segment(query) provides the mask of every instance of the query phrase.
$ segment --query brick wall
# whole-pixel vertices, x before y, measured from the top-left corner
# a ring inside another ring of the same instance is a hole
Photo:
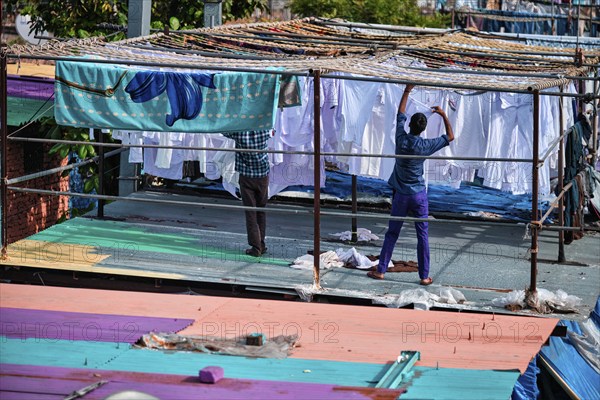
[[[12,243],[36,233],[55,224],[58,219],[68,210],[68,196],[55,196],[9,191],[7,202],[7,229],[8,243]],[[33,144],[25,142],[19,142],[9,141],[7,148],[3,155],[7,157],[7,170],[9,179],[48,169],[66,165],[68,161],[67,157],[61,160],[58,155],[47,155],[52,144]],[[69,191],[69,176],[63,178],[57,173],[25,182],[14,186],[60,191]]]

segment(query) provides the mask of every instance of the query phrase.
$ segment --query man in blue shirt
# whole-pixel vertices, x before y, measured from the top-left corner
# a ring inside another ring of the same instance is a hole
[[[388,182],[393,187],[392,216],[406,217],[411,212],[415,218],[428,218],[428,202],[426,189],[423,177],[423,169],[424,159],[397,158],[394,170]],[[397,115],[396,140],[396,155],[416,155],[429,156],[446,146],[455,138],[449,121],[443,110],[438,106],[432,108],[433,113],[440,115],[444,121],[446,134],[434,139],[425,139],[419,136],[427,127],[427,117],[421,113],[417,113],[412,116],[409,124],[410,132],[406,133],[404,126],[407,118],[405,114],[408,97],[414,85],[407,85],[400,103]],[[379,263],[376,271],[370,271],[367,275],[374,279],[383,279],[404,221],[390,220],[379,259]],[[429,276],[429,259],[428,222],[414,222],[418,240],[417,251],[420,285],[430,285],[433,281]]]
[[[251,207],[265,207],[268,200],[269,172],[270,168],[267,152],[236,152],[235,168],[239,175],[240,192],[243,205]],[[267,250],[265,243],[266,225],[266,217],[265,212],[247,210],[245,213],[248,242],[251,247],[244,252],[248,255],[258,257],[264,254]],[[236,149],[266,150],[268,141],[271,136],[271,130],[264,131],[254,131],[227,133],[223,135],[235,141]]]

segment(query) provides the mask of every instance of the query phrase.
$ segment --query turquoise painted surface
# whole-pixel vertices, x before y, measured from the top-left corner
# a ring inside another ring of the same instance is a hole
[[[400,396],[401,400],[422,400],[426,399],[447,400],[495,400],[510,399],[512,392],[520,373],[515,371],[474,370],[464,369],[414,367],[409,383],[401,386],[408,391]]]
[[[107,368],[108,363],[128,351],[131,346],[127,343],[115,343],[84,341],[69,341],[37,338],[19,339],[8,338],[0,335],[0,363],[8,363],[26,365],[51,366],[78,368]],[[31,325],[36,329],[43,330],[44,326]]]
[[[164,352],[155,350],[130,348],[128,344],[120,344],[118,350],[114,343],[107,343],[76,341],[48,341],[32,339],[23,340],[1,337],[0,342],[0,362],[12,364],[80,368],[92,368],[153,373],[161,373],[197,376],[199,370],[207,366],[216,365],[224,368],[226,377],[263,380],[322,383],[350,386],[371,386],[385,370],[385,365],[377,364],[297,359],[293,358],[281,359],[250,358],[187,352]]]
[[[187,352],[167,352],[132,348],[125,344],[91,342],[29,339],[25,340],[0,337],[0,362],[5,363],[25,365],[52,366],[185,375],[196,376],[199,370],[207,366],[222,366],[226,377],[231,378],[331,384],[347,386],[372,387],[387,370],[387,365],[379,364],[299,359],[295,358],[279,359],[260,359]],[[503,371],[416,367],[408,378],[408,383],[402,385],[407,391],[400,399],[472,400],[509,399],[519,374],[519,371]]]
[[[222,261],[231,260],[243,262],[288,266],[291,260],[270,257],[260,259],[240,254],[239,248],[213,247],[200,242],[194,235],[184,235],[179,232],[168,232],[167,228],[161,227],[161,233],[157,229],[146,228],[131,224],[115,221],[103,221],[85,218],[76,218],[47,229],[28,238],[32,240],[91,246],[93,247],[119,250],[119,252],[107,251],[108,254],[126,254],[128,250],[155,252],[167,254],[194,256]]]

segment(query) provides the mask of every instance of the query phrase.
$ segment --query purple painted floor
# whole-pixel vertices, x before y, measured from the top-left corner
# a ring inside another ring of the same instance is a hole
[[[76,340],[106,342],[134,343],[144,334],[151,332],[177,332],[191,325],[195,320],[189,319],[159,318],[151,317],[83,313],[12,308],[0,308],[0,334],[10,338],[31,338],[57,340]]]
[[[231,400],[235,399],[254,400],[293,400],[301,398],[320,399],[361,400],[376,399],[380,400],[395,399],[401,394],[401,390],[380,389],[360,387],[349,387],[321,384],[250,380],[225,378],[214,384],[201,384],[198,377],[175,375],[76,369],[53,367],[42,367],[0,364],[0,398],[4,400],[21,399],[62,399],[74,391],[103,380],[109,382],[84,396],[83,399],[103,399],[112,394],[127,390],[136,390],[163,399],[208,399]]]

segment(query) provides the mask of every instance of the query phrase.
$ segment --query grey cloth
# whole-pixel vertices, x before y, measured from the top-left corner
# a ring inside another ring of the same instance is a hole
[[[241,197],[244,206],[257,207],[265,207],[268,200],[269,175],[258,178],[251,178],[240,174],[239,180]],[[265,244],[266,224],[266,216],[265,212],[245,210],[246,223],[246,227],[249,245],[256,249],[259,253],[263,253],[266,248]]]

